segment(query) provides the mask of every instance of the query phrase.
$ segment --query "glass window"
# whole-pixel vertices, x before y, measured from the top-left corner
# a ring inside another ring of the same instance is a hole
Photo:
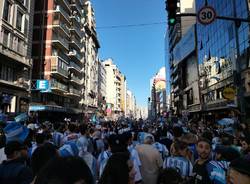
[[[4,32],[3,39],[3,44],[6,48],[8,45],[8,41],[9,31],[5,30],[2,32]]]
[[[7,0],[6,0],[4,5],[3,18],[5,20],[9,22],[10,22],[11,9],[11,5],[9,1]]]
[[[22,26],[23,13],[22,13],[19,11],[17,11],[16,25],[16,28],[21,31],[23,31]]]

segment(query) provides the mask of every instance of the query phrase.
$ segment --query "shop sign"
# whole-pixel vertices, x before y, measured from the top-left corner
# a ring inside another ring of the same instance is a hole
[[[235,89],[231,87],[228,87],[224,89],[223,92],[223,97],[228,100],[234,100],[236,93]]]

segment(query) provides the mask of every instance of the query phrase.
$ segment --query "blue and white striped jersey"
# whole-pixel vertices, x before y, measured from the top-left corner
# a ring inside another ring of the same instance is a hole
[[[192,164],[189,160],[184,157],[178,156],[174,156],[176,157],[168,157],[164,160],[163,167],[164,168],[173,168],[177,169],[182,176],[183,177],[185,177],[192,176],[192,172],[193,168]]]

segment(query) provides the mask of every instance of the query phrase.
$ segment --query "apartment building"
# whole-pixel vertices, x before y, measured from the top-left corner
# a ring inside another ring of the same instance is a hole
[[[125,92],[121,92],[125,89],[125,77],[120,71],[116,65],[114,64],[112,59],[108,59],[103,62],[106,70],[106,97],[107,95],[106,103],[109,104],[110,107],[112,107],[112,112],[114,112],[116,114],[120,114],[122,111],[124,107],[125,98],[121,96],[126,93]]]
[[[84,79],[84,87],[85,85],[84,94],[84,98],[83,102],[86,110],[88,114],[92,114],[93,113],[97,110],[98,106],[98,60],[97,53],[98,55],[98,50],[100,47],[99,42],[97,37],[96,28],[95,16],[93,7],[90,1],[88,0],[84,0],[84,5],[85,19],[84,26],[85,32],[84,36],[85,52]]]
[[[34,28],[34,32],[32,49],[33,64],[32,81],[34,85],[32,89],[32,103],[30,107],[30,111],[39,111],[41,119],[45,113],[47,118],[53,121],[60,120],[56,118],[65,118],[64,116],[76,119],[83,111],[81,102],[84,97],[84,93],[85,88],[84,83],[84,65],[86,58],[85,52],[86,48],[84,36],[85,34],[84,24],[86,20],[85,13],[86,15],[84,1],[80,0],[41,0],[35,2]],[[37,89],[38,83],[42,80],[48,81],[49,85],[48,89],[44,91]]]
[[[33,24],[34,2],[33,0],[1,0],[0,3],[0,111],[7,113],[14,113],[27,112],[30,99],[30,82],[32,65],[31,52],[32,32]]]
[[[106,72],[104,64],[101,60],[98,60],[98,106],[100,109],[101,110],[105,110],[106,108]]]

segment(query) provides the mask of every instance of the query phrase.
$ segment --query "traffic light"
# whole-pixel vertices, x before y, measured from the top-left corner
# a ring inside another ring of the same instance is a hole
[[[174,26],[176,24],[177,18],[176,20],[177,5],[177,0],[166,0],[166,9],[168,12],[168,25],[170,26]]]

